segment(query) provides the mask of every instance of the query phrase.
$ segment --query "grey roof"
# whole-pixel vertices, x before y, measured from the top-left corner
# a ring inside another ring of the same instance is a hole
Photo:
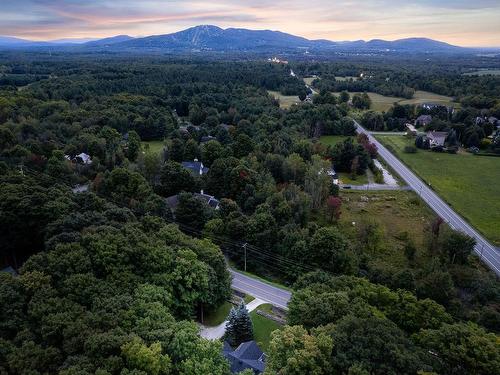
[[[203,166],[203,163],[195,160],[196,161],[184,161],[181,163],[184,168],[188,169],[193,173],[196,175],[204,174],[208,173],[209,169]]]
[[[436,144],[441,146],[444,145],[446,138],[448,134],[447,132],[429,131],[426,135],[430,140],[435,142]]]
[[[216,140],[218,138],[211,136],[203,136],[200,141],[200,143],[204,143],[208,142],[212,140]]]
[[[212,208],[214,209],[218,209],[220,203],[219,200],[212,196],[207,194],[201,193],[194,193],[193,196],[198,197],[196,198],[202,199]],[[164,199],[169,207],[170,207],[174,212],[179,203],[179,196],[178,194],[176,195],[170,196]]]
[[[9,266],[5,268],[0,271],[3,272],[9,273],[13,276],[17,276],[18,274],[14,268],[10,266]]]
[[[230,362],[231,372],[236,373],[240,372],[246,369],[252,369],[257,375],[263,372],[265,368],[265,355],[254,340],[240,344],[234,351],[230,351],[230,346],[226,343],[224,343],[223,353],[226,358]]]
[[[210,207],[216,209],[219,207],[219,200],[217,199],[213,196],[207,194],[201,193],[194,193],[194,197],[195,196],[198,198],[205,200]]]
[[[416,123],[430,123],[432,120],[432,116],[430,115],[421,115],[416,119]]]

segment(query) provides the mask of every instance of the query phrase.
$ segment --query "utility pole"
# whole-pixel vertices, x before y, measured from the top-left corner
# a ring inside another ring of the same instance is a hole
[[[244,270],[246,273],[247,267],[247,247],[248,243],[244,243],[246,244],[243,244],[244,254]]]

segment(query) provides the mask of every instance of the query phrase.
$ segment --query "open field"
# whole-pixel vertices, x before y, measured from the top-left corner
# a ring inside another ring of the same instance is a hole
[[[301,102],[298,96],[285,96],[280,93],[281,92],[273,91],[268,91],[268,93],[274,97],[274,98],[279,100],[280,106],[280,108],[284,109],[288,109],[293,105],[297,104]]]
[[[340,143],[349,138],[355,138],[355,136],[348,136],[334,135],[330,135],[328,136],[324,136],[320,137],[319,141],[324,144],[326,145],[330,145],[332,146],[338,143]]]
[[[343,203],[340,224],[346,232],[350,232],[353,238],[357,238],[360,225],[367,222],[374,222],[380,229],[383,235],[383,242],[380,247],[372,256],[379,259],[389,260],[395,266],[405,266],[406,260],[403,249],[404,242],[401,240],[406,232],[409,238],[412,238],[419,247],[423,247],[425,236],[424,231],[436,216],[431,210],[413,191],[351,191],[341,190],[341,196]]]
[[[155,153],[159,153],[163,150],[164,146],[164,141],[151,141],[147,142],[142,142],[143,151],[147,151],[148,150]]]
[[[424,91],[417,90],[414,95],[414,98],[410,99],[403,99],[398,103],[402,105],[407,104],[420,104],[427,103],[440,104],[448,106],[459,107],[460,105],[459,103],[453,102],[453,98],[446,96]]]
[[[455,155],[443,153],[436,153],[420,149],[416,154],[406,154],[403,150],[408,141],[402,136],[376,136],[382,143],[387,146],[405,163],[412,169],[442,197],[459,213],[496,245],[500,245],[500,199],[500,185],[499,181],[500,171],[500,158],[483,156],[479,157],[468,153],[459,153]]]
[[[346,81],[351,80],[356,81],[360,78],[359,77],[353,76],[337,76],[334,78],[338,81]]]
[[[478,69],[478,70],[470,72],[465,73],[462,75],[473,76],[494,75],[500,75],[500,69]]]
[[[386,112],[396,103],[403,105],[406,104],[415,104],[432,103],[445,105],[459,107],[459,103],[455,103],[451,97],[436,94],[424,91],[416,91],[413,99],[407,99],[399,97],[385,96],[377,93],[367,92],[372,102],[371,110]],[[360,92],[350,92],[351,96]],[[341,93],[335,92],[335,96]]]
[[[250,313],[254,329],[254,339],[263,351],[267,352],[270,343],[271,333],[275,330],[283,328],[281,325],[274,321],[258,314],[257,314],[256,310]],[[265,304],[258,307],[258,310],[269,311],[272,305]]]
[[[312,85],[312,82],[317,79],[319,79],[319,77],[306,77],[304,78],[303,79],[304,83],[309,86]]]

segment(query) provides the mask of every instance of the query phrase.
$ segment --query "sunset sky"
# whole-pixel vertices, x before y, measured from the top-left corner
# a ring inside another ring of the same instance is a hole
[[[358,1],[352,0],[253,0],[249,1],[237,0],[93,0],[0,0],[0,35],[40,40],[67,38],[97,38],[123,34],[138,36],[169,33],[200,24],[213,24],[224,28],[229,27],[278,30],[313,39],[349,40],[381,38],[390,40],[407,37],[422,36],[464,46],[500,46],[500,0],[423,0],[419,1],[375,0]]]

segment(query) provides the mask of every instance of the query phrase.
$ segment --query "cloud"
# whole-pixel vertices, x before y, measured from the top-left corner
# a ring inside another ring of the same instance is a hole
[[[38,39],[48,39],[64,37],[102,37],[120,34],[143,35],[168,33],[199,24],[216,24],[222,27],[244,27],[256,29],[273,29],[313,38],[324,38],[336,40],[383,38],[393,39],[410,36],[425,36],[463,45],[500,45],[500,0],[427,0],[413,1],[379,0],[300,0],[213,0],[209,1],[193,0],[1,0],[0,35],[8,35]]]

